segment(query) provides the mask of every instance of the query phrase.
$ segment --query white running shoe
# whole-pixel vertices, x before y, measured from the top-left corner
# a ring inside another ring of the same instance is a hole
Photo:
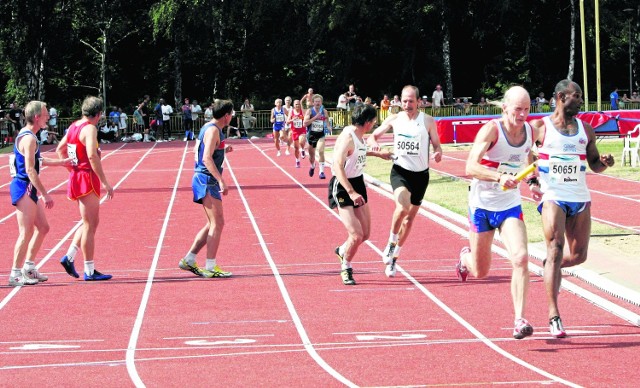
[[[18,286],[33,285],[38,284],[38,280],[36,279],[30,279],[25,277],[21,274],[20,276],[14,277],[13,276],[9,278],[9,286],[18,287]]]
[[[395,277],[396,273],[396,258],[393,258],[389,264],[386,267],[385,271],[385,275],[388,277]]]
[[[285,152],[285,155],[288,155],[286,156],[290,155],[290,152],[288,148],[287,148]]]
[[[275,156],[280,157],[281,156],[281,152],[279,151],[277,151],[277,155]]]
[[[384,264],[387,264],[392,263],[391,262],[394,257],[394,251],[397,244],[393,242],[389,242],[384,251],[383,250],[382,259]]]
[[[35,268],[29,270],[25,270],[24,267],[21,271],[23,276],[24,277],[28,279],[33,279],[38,281],[39,282],[44,282],[48,280],[48,276],[42,274]]]

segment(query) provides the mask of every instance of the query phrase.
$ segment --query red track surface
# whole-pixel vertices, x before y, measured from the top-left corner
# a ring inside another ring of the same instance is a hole
[[[393,205],[389,199],[370,188],[369,195],[373,221],[371,244],[362,246],[354,261],[355,287],[341,285],[338,262],[332,252],[346,238],[342,224],[325,205],[327,182],[308,177],[306,159],[301,169],[294,168],[292,157],[273,158],[272,144],[236,142],[224,175],[232,190],[223,200],[226,222],[218,260],[220,266],[235,273],[230,279],[200,279],[176,267],[204,220],[203,210],[191,201],[192,152],[181,141],[150,146],[131,143],[115,151],[103,161],[112,186],[119,182],[114,199],[103,203],[97,239],[96,267],[115,276],[111,282],[88,283],[68,277],[58,262],[68,246],[68,236],[78,220],[77,207],[64,199],[64,185],[53,194],[57,204],[48,214],[51,230],[41,251],[42,271],[51,277],[47,283],[19,289],[0,287],[0,386],[24,384],[47,386],[257,386],[351,386],[486,385],[498,383],[513,385],[568,384],[587,386],[636,386],[640,375],[636,361],[640,329],[566,291],[560,295],[560,305],[569,337],[558,341],[548,336],[546,298],[540,278],[533,275],[527,317],[537,330],[532,338],[519,341],[511,339],[513,314],[509,291],[510,270],[507,261],[496,255],[490,278],[459,283],[451,270],[465,239],[421,215],[402,254],[397,278],[385,278],[378,250],[386,241]],[[1,256],[7,258],[0,279],[7,279],[17,229],[14,216],[0,223]],[[66,179],[65,170],[52,168],[41,172],[46,186],[51,189]],[[7,186],[0,188],[0,220],[12,213]],[[436,167],[458,164],[448,159]]]

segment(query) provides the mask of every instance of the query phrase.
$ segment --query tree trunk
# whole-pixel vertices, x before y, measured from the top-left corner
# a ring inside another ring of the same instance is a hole
[[[450,39],[450,34],[446,20],[447,20],[446,4],[443,0],[441,3],[441,22],[442,20],[441,29],[442,51],[443,67],[445,75],[445,82],[446,86],[445,91],[445,103],[453,101],[453,86],[451,66]]]
[[[570,0],[571,14],[570,19],[570,35],[569,58],[569,66],[568,70],[567,79],[572,80],[574,75],[575,67],[575,39],[576,19],[576,15],[575,0]]]
[[[182,99],[182,87],[181,64],[181,51],[178,43],[174,35],[174,43],[175,47],[172,55],[173,59],[174,85],[174,102],[176,109],[176,111],[180,112]]]

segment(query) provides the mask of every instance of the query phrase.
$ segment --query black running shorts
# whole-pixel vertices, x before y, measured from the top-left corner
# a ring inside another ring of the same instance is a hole
[[[391,185],[394,191],[400,187],[406,187],[411,194],[411,204],[416,206],[420,205],[425,194],[429,183],[429,170],[419,171],[418,172],[407,170],[399,166],[394,164],[390,174],[390,179]]]
[[[342,208],[349,206],[357,208],[354,204],[347,192],[334,175],[329,182],[328,193],[328,203],[331,209],[335,209],[338,206]],[[367,201],[367,195],[366,186],[362,175],[348,180],[356,192],[362,196],[366,205]]]

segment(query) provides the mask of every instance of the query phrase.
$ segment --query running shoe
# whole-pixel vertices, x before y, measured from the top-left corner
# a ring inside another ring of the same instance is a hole
[[[341,271],[341,275],[342,281],[344,285],[356,285],[356,283],[353,277],[353,272],[352,268],[348,268]]]
[[[295,166],[296,168],[300,168],[300,161],[296,161]]]
[[[319,177],[319,179],[326,179],[325,173],[324,172],[320,172]]]
[[[566,337],[566,332],[564,328],[561,320],[559,316],[555,316],[550,319],[549,323],[550,327],[550,333],[553,337],[558,338],[562,338]]]
[[[112,275],[108,274],[103,274],[96,270],[94,270],[93,274],[90,275],[86,273],[84,273],[84,280],[87,281],[99,281],[108,280],[112,278]]]
[[[75,278],[79,278],[79,274],[76,272],[74,262],[69,260],[68,256],[65,255],[61,260],[60,262],[61,264],[64,268],[68,275],[69,275]]]
[[[513,336],[516,339],[522,339],[533,334],[533,328],[526,319],[522,318],[518,318],[514,323],[514,327]]]
[[[304,149],[301,150],[301,155],[303,159],[306,157],[306,153]]]
[[[309,176],[312,177],[313,177],[315,170],[315,165],[314,167],[310,167],[309,172]]]
[[[465,246],[461,250],[459,256],[459,260],[457,264],[456,265],[456,272],[457,276],[460,281],[465,282],[467,278],[468,274],[468,270],[466,266],[463,264],[462,257],[465,254],[470,253],[470,248]]]
[[[23,268],[22,273],[23,277],[30,279],[34,279],[38,281],[39,282],[44,282],[48,280],[48,278],[46,275],[39,273],[39,271],[35,268],[27,270]]]
[[[388,277],[395,277],[396,273],[396,258],[393,258],[391,262],[387,265],[385,271],[385,275]]]
[[[33,285],[38,284],[38,280],[36,279],[32,279],[28,278],[21,274],[20,276],[14,277],[10,277],[9,280],[9,286],[18,287],[18,286]]]
[[[219,266],[216,265],[212,270],[201,269],[201,274],[200,276],[207,278],[224,278],[231,277],[233,273],[222,270]]]
[[[290,152],[288,148],[285,150],[285,155],[288,155],[286,156],[290,155]]]
[[[197,265],[196,263],[190,264],[184,259],[184,258],[180,260],[179,264],[179,268],[183,270],[189,271],[198,276],[201,276],[201,270]]]
[[[276,156],[279,157],[281,156],[281,153],[278,149],[277,154]]]
[[[382,259],[384,264],[388,264],[391,262],[394,257],[393,255],[397,244],[393,242],[389,242],[382,255]]]
[[[335,249],[335,253],[336,255],[339,259],[341,265],[343,264],[344,260],[344,256],[340,254],[339,249],[340,251],[340,247],[336,247]]]

